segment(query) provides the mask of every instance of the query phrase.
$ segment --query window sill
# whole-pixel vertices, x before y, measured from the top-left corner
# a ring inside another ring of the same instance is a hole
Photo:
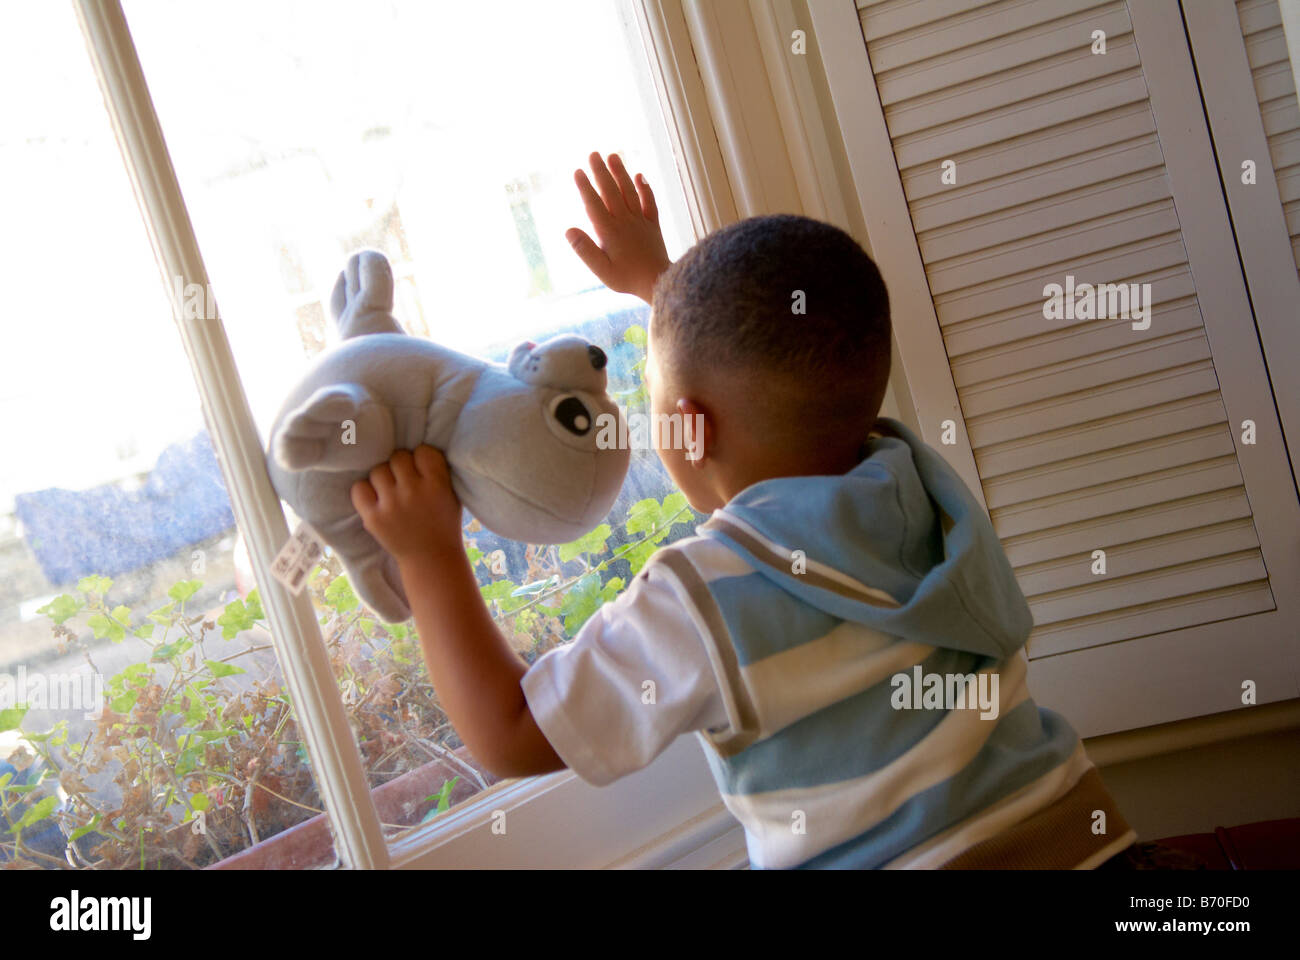
[[[476,792],[462,780],[451,793],[452,808],[429,823],[417,825],[390,842],[391,867],[411,869],[495,868],[500,869],[679,869],[744,868],[748,863],[743,830],[721,804],[701,749],[693,736],[682,736],[651,765],[606,787],[591,787],[570,770],[505,782],[485,774],[490,790]],[[207,868],[213,870],[262,869],[328,869],[337,862],[326,816],[319,815]],[[374,789],[372,796],[381,821],[395,823],[411,817],[408,811],[461,771],[442,761],[433,761]],[[454,752],[463,759],[472,759],[464,746]]]

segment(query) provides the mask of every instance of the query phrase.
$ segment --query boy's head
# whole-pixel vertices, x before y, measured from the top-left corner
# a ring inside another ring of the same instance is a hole
[[[860,461],[862,446],[880,410],[890,370],[890,321],[888,295],[878,268],[851,236],[831,225],[800,216],[778,215],[746,219],[710,234],[661,275],[654,290],[646,374],[654,417],[678,415],[685,421],[685,449],[672,449],[655,429],[657,451],[674,480],[696,509],[708,513],[751,484],[770,477],[844,473]],[[691,428],[703,424],[701,436]]]

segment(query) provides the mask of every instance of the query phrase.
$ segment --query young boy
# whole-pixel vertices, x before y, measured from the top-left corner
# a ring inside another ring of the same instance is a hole
[[[1059,714],[1035,706],[1025,682],[1031,614],[988,519],[947,462],[895,420],[877,418],[889,375],[890,321],[887,291],[873,260],[842,230],[797,216],[754,218],[715,232],[670,266],[652,193],[641,176],[634,183],[618,157],[591,156],[595,188],[580,170],[575,177],[600,244],[576,228],[567,234],[579,256],[608,287],[652,302],[646,375],[653,415],[679,414],[687,428],[683,450],[656,448],[669,474],[696,510],[711,515],[696,535],[659,549],[622,595],[592,616],[572,643],[549,651],[529,669],[496,631],[461,545],[461,514],[442,455],[428,447],[400,452],[353,488],[353,500],[367,528],[396,558],[419,630],[431,679],[461,739],[481,762],[503,778],[570,768],[596,786],[646,766],[681,733],[697,732],[726,805],[744,826],[752,867],[1095,867],[1135,841],[1074,732]],[[642,702],[647,680],[654,682],[654,703]]]

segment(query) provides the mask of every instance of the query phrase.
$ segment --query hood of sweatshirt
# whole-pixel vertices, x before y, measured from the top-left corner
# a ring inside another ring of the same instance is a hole
[[[1033,625],[1030,611],[989,519],[962,480],[940,455],[894,419],[881,417],[865,448],[865,459],[845,475],[774,478],[747,487],[699,528],[701,534],[723,540],[773,582],[824,612],[912,641],[1004,659],[1023,646]]]

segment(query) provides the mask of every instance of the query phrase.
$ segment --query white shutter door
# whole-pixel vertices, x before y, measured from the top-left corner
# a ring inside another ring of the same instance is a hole
[[[1236,9],[1251,72],[1252,86],[1260,113],[1261,125],[1267,140],[1269,157],[1281,202],[1293,260],[1300,274],[1300,107],[1277,0],[1237,0]]]
[[[1036,620],[1029,648],[1044,701],[1064,708],[1084,736],[1239,707],[1241,679],[1260,683],[1260,701],[1296,697],[1294,609],[1278,597],[1295,584],[1300,515],[1205,132],[1176,4],[1162,2],[1085,4],[1077,0],[924,1],[886,0],[858,5],[866,68],[854,74],[828,7],[814,17],[875,257],[887,277],[905,277],[894,326],[935,322],[989,513]],[[1045,284],[1065,284],[1069,274],[1079,283],[1151,284],[1150,329],[1135,330],[1130,319],[1047,320],[1044,316]],[[1102,705],[1099,687],[1132,701],[1145,688],[1116,674],[1157,667],[1171,651],[1203,658],[1204,671],[1179,666],[1182,690],[1150,688],[1145,704]],[[905,257],[919,258],[932,306],[908,298]],[[950,388],[915,359],[907,371],[914,396]],[[1255,419],[1261,441],[1240,448],[1240,420]],[[1256,645],[1229,646],[1243,628],[1266,636]],[[955,162],[956,184],[942,182],[943,162]],[[1094,550],[1105,550],[1105,574],[1094,573]],[[1097,30],[1105,32],[1105,54],[1091,50]],[[1224,665],[1249,669],[1245,677],[1223,676]],[[894,176],[905,208],[890,205]],[[928,440],[939,437],[938,424],[922,422]],[[1131,17],[1148,21],[1136,37]]]
[[[1300,373],[1294,361],[1300,354],[1300,107],[1278,0],[1239,0],[1234,4],[1185,2],[1183,9],[1235,233],[1281,419],[1288,441],[1293,472],[1300,473]]]

